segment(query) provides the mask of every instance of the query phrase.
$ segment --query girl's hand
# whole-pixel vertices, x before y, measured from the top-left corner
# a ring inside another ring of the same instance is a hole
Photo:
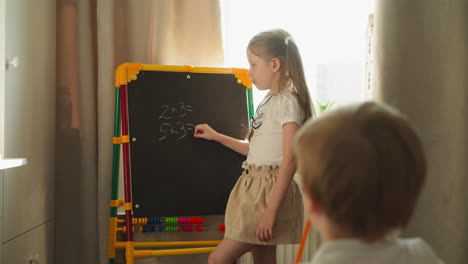
[[[209,140],[216,140],[216,139],[218,136],[220,134],[213,129],[207,124],[200,124],[196,126],[195,125],[194,133],[194,137],[197,138],[201,138]]]
[[[256,235],[257,239],[264,242],[267,241],[271,240],[273,237],[273,228],[275,223],[276,215],[272,212],[266,209],[262,217],[256,230]]]

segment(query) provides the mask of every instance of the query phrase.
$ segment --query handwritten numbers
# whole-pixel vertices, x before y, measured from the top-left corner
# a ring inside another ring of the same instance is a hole
[[[168,134],[167,136],[168,131],[167,133],[167,128],[168,128],[172,125],[168,123],[162,123],[160,127],[160,133],[164,135],[158,139],[157,140],[159,141],[164,139],[167,138]]]
[[[158,118],[159,119],[172,119],[168,116],[166,116],[166,112],[171,108],[167,105],[164,105],[160,107],[164,109],[162,113]]]
[[[187,113],[192,111],[190,105],[185,105],[185,103],[181,102],[177,104],[179,105],[181,110],[182,110],[182,113],[177,117],[184,117],[188,114]]]
[[[178,138],[179,140],[182,139],[187,134],[185,129],[184,128],[184,124],[181,122],[177,122],[176,124],[177,128],[181,130],[184,133]]]
[[[180,102],[172,106],[167,105],[163,105],[161,106],[162,112],[159,116],[158,119],[163,119],[170,120],[182,117],[184,117],[189,113],[187,112],[192,112],[192,107],[191,105],[187,105],[183,102]]]
[[[169,139],[172,135],[177,141],[182,139],[188,135],[192,134],[194,129],[194,124],[188,123],[183,122],[185,118],[192,110],[192,106],[188,105],[184,102],[179,102],[172,105],[161,105],[161,112],[156,119],[161,120],[167,120],[160,124],[159,137],[157,140],[158,141]]]

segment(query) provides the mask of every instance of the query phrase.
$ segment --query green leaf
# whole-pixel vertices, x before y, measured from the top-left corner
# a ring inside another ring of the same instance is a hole
[[[318,101],[317,100],[317,104],[319,108],[320,113],[322,113],[328,110],[333,106],[335,102],[334,101],[332,102],[328,100],[327,101],[323,103]]]

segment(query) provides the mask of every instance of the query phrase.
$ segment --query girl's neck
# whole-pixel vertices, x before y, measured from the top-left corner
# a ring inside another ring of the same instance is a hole
[[[269,88],[271,94],[277,94],[281,92],[282,90],[280,83],[281,82],[273,82],[271,88],[270,86],[270,90]]]
[[[282,81],[272,82],[272,87],[269,89],[271,94],[278,94],[288,89],[286,83],[287,82]]]

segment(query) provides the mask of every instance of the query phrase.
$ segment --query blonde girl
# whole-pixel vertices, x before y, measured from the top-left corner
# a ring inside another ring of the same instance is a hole
[[[257,89],[269,91],[257,108],[255,114],[251,120],[251,130],[246,140],[240,140],[219,133],[206,124],[196,125],[194,132],[194,137],[214,140],[248,157],[242,166],[244,170],[230,194],[225,215],[226,232],[224,238],[209,257],[208,263],[233,263],[246,252],[252,251],[254,263],[276,263],[276,245],[299,243],[303,219],[303,204],[301,192],[293,178],[296,168],[292,147],[294,135],[303,122],[315,115],[305,79],[301,57],[295,42],[289,33],[279,28],[259,33],[250,40],[247,49],[247,56],[250,66],[249,75]]]

